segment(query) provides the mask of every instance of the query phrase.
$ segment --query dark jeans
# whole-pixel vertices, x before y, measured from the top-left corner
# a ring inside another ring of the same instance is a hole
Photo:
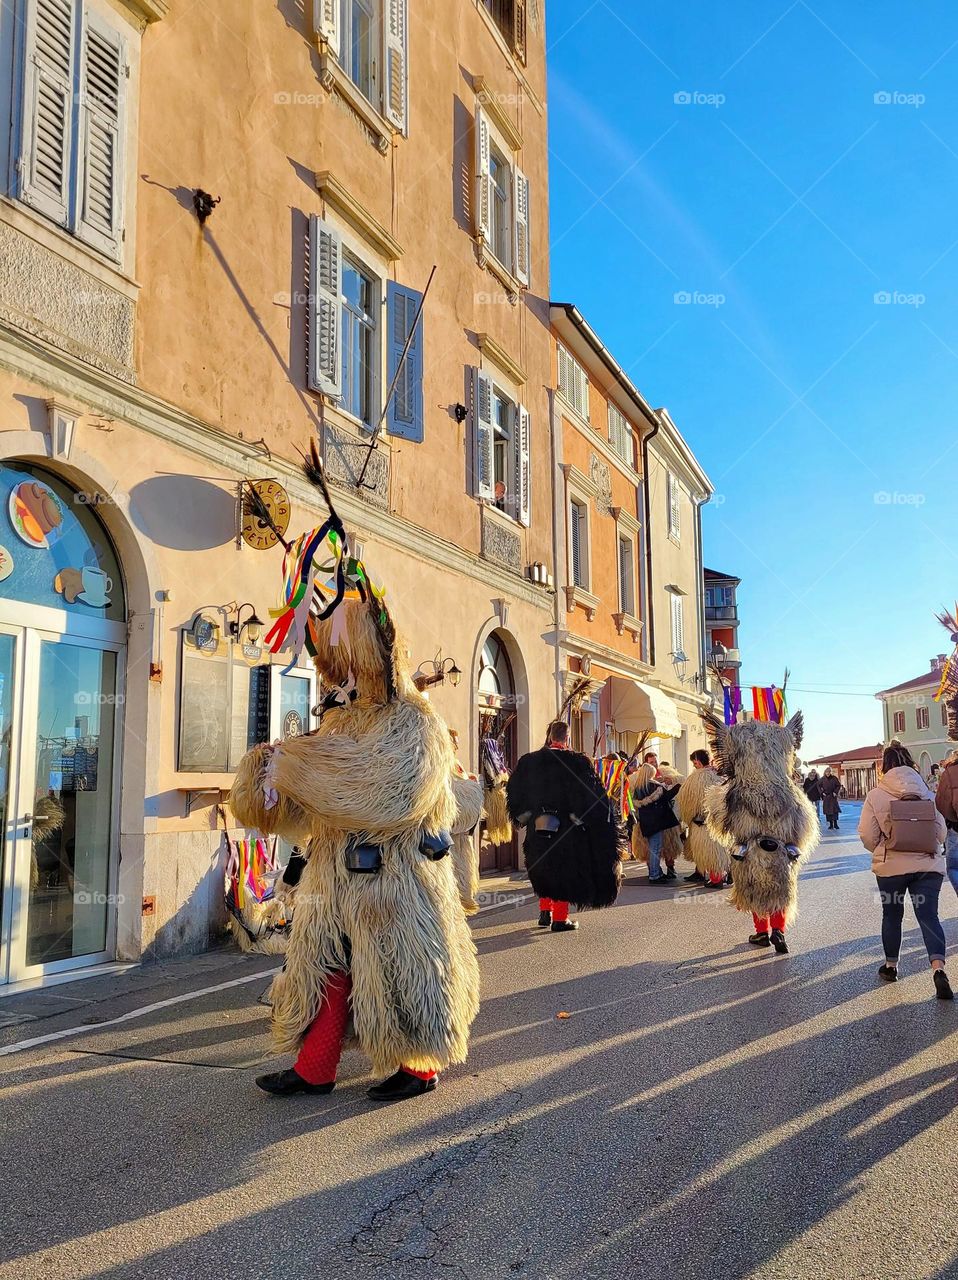
[[[921,930],[930,961],[944,960],[946,947],[945,937],[938,913],[939,896],[944,877],[941,873],[917,872],[904,875],[876,877],[881,895],[883,913],[882,926],[882,939],[886,961],[897,963],[901,950],[903,918],[906,892],[910,894],[918,923]]]

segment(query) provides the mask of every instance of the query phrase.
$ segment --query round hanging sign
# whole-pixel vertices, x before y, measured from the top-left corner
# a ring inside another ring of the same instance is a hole
[[[291,515],[290,499],[286,491],[278,481],[269,478],[250,482],[248,487],[256,494],[270,516],[274,528],[254,512],[247,509],[250,495],[246,495],[241,533],[243,540],[251,547],[258,550],[270,549],[278,544],[279,535],[284,535],[289,524]]]

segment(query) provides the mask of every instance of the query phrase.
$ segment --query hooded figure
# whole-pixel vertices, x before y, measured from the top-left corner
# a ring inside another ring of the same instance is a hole
[[[712,767],[695,768],[682,784],[678,792],[677,807],[679,818],[687,829],[685,852],[704,881],[724,881],[728,875],[731,861],[728,847],[710,832],[706,823],[706,795],[711,788],[721,786],[722,778]]]
[[[524,858],[529,879],[540,900],[596,908],[608,906],[615,902],[621,878],[621,826],[614,806],[587,755],[565,748],[567,726],[562,721],[550,727],[550,744],[520,758],[506,788],[511,821],[525,827]],[[559,724],[566,733],[558,734]]]
[[[717,765],[728,782],[711,788],[706,795],[707,827],[710,836],[730,849],[733,886],[730,901],[737,909],[752,912],[756,929],[750,940],[756,946],[775,945],[777,951],[787,952],[784,930],[796,913],[798,868],[818,844],[820,829],[813,807],[792,778],[795,755],[802,741],[803,721],[800,711],[783,727],[770,722],[752,721],[727,727],[708,713],[703,719]]]
[[[466,1059],[470,1027],[478,1010],[479,978],[475,947],[460,902],[449,847],[457,811],[451,783],[455,759],[447,727],[412,682],[405,656],[382,598],[371,586],[361,564],[346,558],[335,539],[330,544],[338,558],[332,605],[301,557],[301,540],[287,549],[288,612],[275,626],[278,647],[291,624],[288,615],[310,597],[295,589],[299,574],[315,599],[306,618],[307,644],[329,694],[318,730],[277,744],[256,746],[240,762],[229,803],[240,823],[263,832],[277,832],[297,843],[308,833],[284,971],[274,980],[272,994],[274,1040],[279,1051],[299,1052],[294,1069],[260,1077],[256,1084],[273,1094],[331,1091],[350,1014],[356,1037],[378,1073],[395,1073],[369,1093],[377,1100],[399,1099],[434,1089],[440,1069]],[[342,540],[342,527],[333,511],[334,531]]]

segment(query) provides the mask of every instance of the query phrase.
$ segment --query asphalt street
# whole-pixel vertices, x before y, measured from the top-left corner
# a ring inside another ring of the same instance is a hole
[[[853,835],[859,807],[847,804],[839,835],[828,834],[804,873],[789,957],[748,947],[749,921],[726,905],[724,893],[677,885],[651,889],[634,863],[615,908],[582,916],[577,935],[538,931],[533,901],[497,903],[474,919],[485,993],[468,1064],[448,1073],[435,1094],[380,1108],[364,1097],[370,1079],[360,1054],[347,1053],[335,1094],[274,1100],[255,1089],[254,1076],[274,1064],[262,996],[276,959],[246,959],[231,951],[59,986],[37,998],[14,996],[0,1002],[0,1049],[69,1031],[64,1037],[0,1056],[0,1280],[100,1280],[311,1277],[329,1280],[460,1277],[464,1280],[667,1278],[940,1278],[958,1276],[956,1137],[958,1003],[937,1002],[910,908],[899,984],[879,985],[878,907],[868,859]],[[958,900],[946,882],[942,902],[949,942],[958,946]]]

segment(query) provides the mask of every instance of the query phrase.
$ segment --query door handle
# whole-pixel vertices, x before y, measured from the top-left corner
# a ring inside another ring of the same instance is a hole
[[[29,829],[32,823],[33,819],[32,813],[28,813],[23,815],[18,825],[24,827],[20,835],[25,839],[29,834]]]

